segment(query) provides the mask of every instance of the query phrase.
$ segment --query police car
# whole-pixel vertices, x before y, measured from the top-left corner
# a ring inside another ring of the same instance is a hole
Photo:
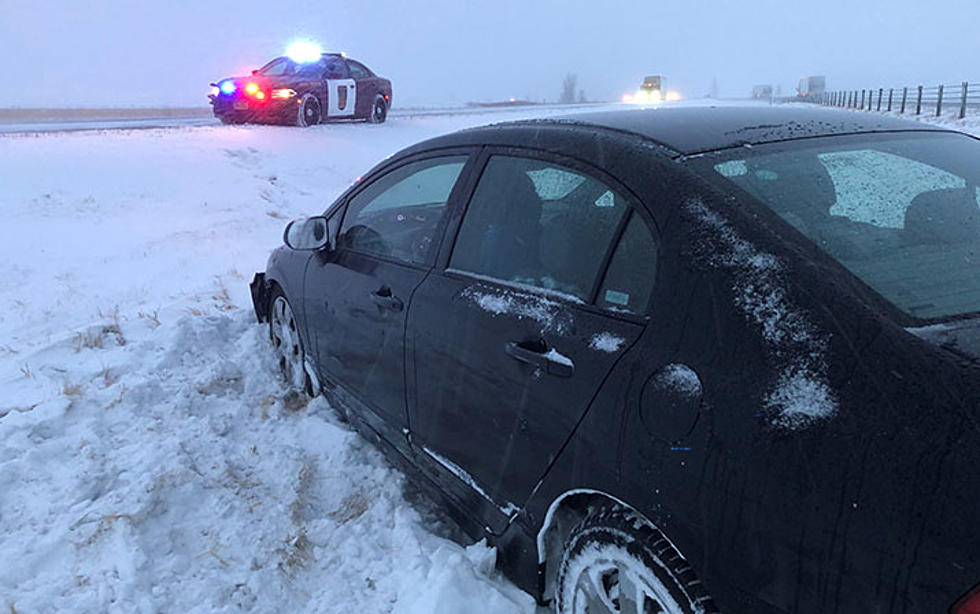
[[[211,84],[210,100],[216,117],[226,124],[252,122],[293,124],[304,127],[335,119],[362,119],[374,123],[384,123],[392,101],[392,89],[390,80],[378,76],[365,65],[341,53],[323,53],[317,45],[303,43],[291,45],[285,56],[275,58],[246,77],[230,77]]]

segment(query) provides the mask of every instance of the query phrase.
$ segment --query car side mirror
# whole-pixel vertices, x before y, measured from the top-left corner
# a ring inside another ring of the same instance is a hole
[[[254,75],[258,73],[258,69],[253,69],[251,72],[252,75]]]
[[[317,250],[329,245],[329,236],[327,219],[321,215],[307,218],[302,218],[292,221],[286,226],[283,237],[284,243],[293,250]]]

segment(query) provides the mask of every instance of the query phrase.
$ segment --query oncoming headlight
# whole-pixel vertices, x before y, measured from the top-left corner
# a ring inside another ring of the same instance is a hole
[[[294,97],[297,93],[295,90],[287,88],[280,89],[273,89],[271,93],[271,97],[275,99],[288,99]]]
[[[218,96],[220,93],[220,88],[217,86],[211,86],[210,91],[210,95],[214,97]]]

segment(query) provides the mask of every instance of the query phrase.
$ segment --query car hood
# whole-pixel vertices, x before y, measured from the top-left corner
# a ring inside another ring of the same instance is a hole
[[[250,82],[254,82],[266,88],[286,87],[296,83],[297,79],[293,76],[278,76],[250,75],[248,76],[235,76],[222,78],[213,82],[218,85],[224,81],[232,81],[238,87],[242,87]]]
[[[976,366],[980,366],[980,317],[975,318],[907,329],[911,333],[958,356],[959,358]]]

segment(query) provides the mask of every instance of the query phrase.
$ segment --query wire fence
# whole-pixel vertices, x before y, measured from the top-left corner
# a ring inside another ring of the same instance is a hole
[[[963,82],[956,85],[940,85],[928,87],[920,85],[912,87],[830,91],[811,97],[810,101],[823,105],[872,111],[896,112],[902,114],[943,116],[944,111],[962,119],[970,112],[980,111],[980,83]]]

